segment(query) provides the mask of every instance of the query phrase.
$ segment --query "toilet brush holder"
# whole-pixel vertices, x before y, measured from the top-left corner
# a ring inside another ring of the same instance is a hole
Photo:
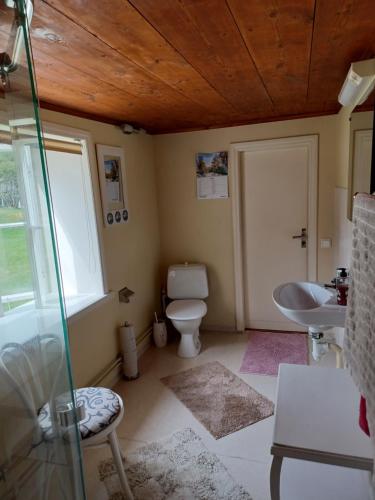
[[[167,342],[167,332],[166,325],[164,320],[159,319],[153,323],[153,338],[156,346],[160,348],[166,346]]]

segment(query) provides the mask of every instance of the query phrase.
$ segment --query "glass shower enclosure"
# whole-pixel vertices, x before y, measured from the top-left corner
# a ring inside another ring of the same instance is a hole
[[[77,425],[78,413],[75,406],[70,365],[64,304],[62,296],[53,218],[39,117],[28,25],[32,17],[33,5],[32,0],[0,0],[0,499],[44,499],[85,499],[79,437]]]

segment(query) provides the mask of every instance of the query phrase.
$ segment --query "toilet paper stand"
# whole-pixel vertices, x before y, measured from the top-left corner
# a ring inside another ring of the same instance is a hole
[[[125,287],[118,291],[118,293],[120,302],[129,303],[130,301],[130,297],[134,295],[136,293],[126,287]]]
[[[121,347],[123,358],[123,377],[127,380],[133,380],[139,378],[138,363],[138,359],[136,343],[134,329],[133,325],[126,322],[120,329],[120,339]]]

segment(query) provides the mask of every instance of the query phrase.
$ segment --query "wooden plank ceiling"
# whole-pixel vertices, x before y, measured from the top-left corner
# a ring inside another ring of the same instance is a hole
[[[375,31],[374,0],[116,0],[36,0],[31,32],[38,88],[42,106],[114,123],[128,122],[154,133],[199,129],[334,113],[339,110],[337,96],[351,62],[375,56]]]

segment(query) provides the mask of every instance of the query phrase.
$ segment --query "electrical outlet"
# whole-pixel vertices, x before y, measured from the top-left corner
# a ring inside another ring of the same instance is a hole
[[[332,242],[331,238],[320,239],[320,248],[324,249],[331,248],[332,246]]]

